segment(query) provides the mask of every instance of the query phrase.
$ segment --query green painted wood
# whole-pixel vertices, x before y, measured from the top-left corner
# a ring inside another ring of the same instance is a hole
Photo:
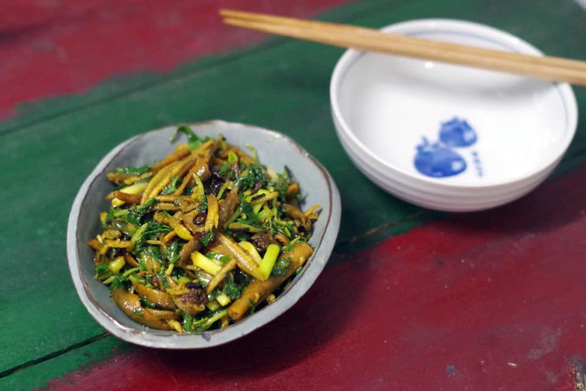
[[[49,360],[40,362],[17,371],[6,377],[0,379],[0,389],[13,391],[37,389],[43,387],[49,379],[59,377],[65,373],[77,370],[90,370],[91,364],[101,362],[109,359],[117,355],[131,351],[134,347],[130,345],[121,343],[118,339],[110,335],[105,338],[97,340],[90,344],[81,346],[59,355]],[[60,383],[68,384],[76,379],[64,377],[59,380]]]
[[[12,389],[11,385],[35,386],[91,360],[84,353],[86,349],[100,351],[101,342],[67,352],[67,348],[100,335],[103,331],[87,314],[77,298],[70,280],[65,257],[65,237],[68,212],[78,188],[85,177],[105,153],[118,143],[138,133],[172,123],[193,122],[217,118],[254,124],[281,131],[295,138],[326,166],[340,185],[343,205],[343,218],[338,251],[344,253],[385,236],[406,230],[434,216],[398,200],[377,189],[354,168],[336,139],[330,117],[328,90],[330,72],[343,50],[284,39],[271,39],[265,43],[234,53],[210,58],[184,66],[169,74],[136,76],[130,81],[114,81],[87,94],[44,102],[24,109],[22,117],[0,125],[0,194],[3,204],[0,214],[0,246],[3,250],[5,278],[0,287],[0,317],[4,326],[0,344],[11,347],[0,352],[0,373],[63,350],[61,355],[37,365],[33,365],[0,379],[0,389]],[[524,0],[484,1],[452,0],[448,1],[372,0],[343,7],[325,15],[324,19],[377,27],[404,20],[428,17],[460,18],[493,25],[525,38],[549,54],[586,59],[584,12],[571,1],[535,0],[529,6]],[[581,166],[586,161],[586,128],[581,120],[576,139],[558,173]],[[584,89],[575,89],[580,107],[585,108],[586,94]],[[108,346],[121,348],[128,345],[108,338]]]

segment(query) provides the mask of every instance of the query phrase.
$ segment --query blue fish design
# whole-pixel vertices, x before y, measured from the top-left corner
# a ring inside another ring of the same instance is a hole
[[[430,177],[439,178],[454,176],[466,170],[467,166],[466,162],[462,156],[450,149],[438,143],[430,144],[428,140],[424,137],[422,143],[417,146],[417,153],[414,160],[415,168],[422,174]]]
[[[467,147],[476,143],[477,139],[477,135],[475,131],[466,120],[461,120],[455,117],[451,120],[446,122],[442,122],[439,137],[442,143],[450,147]]]

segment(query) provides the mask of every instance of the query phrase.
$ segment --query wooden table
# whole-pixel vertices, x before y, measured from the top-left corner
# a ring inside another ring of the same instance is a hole
[[[0,193],[0,238],[3,272],[0,287],[0,390],[41,388],[87,390],[160,389],[259,390],[583,390],[586,348],[586,125],[582,119],[570,150],[552,178],[528,196],[503,208],[475,214],[438,214],[402,202],[378,189],[354,168],[336,138],[329,111],[328,80],[341,50],[222,26],[216,13],[220,6],[379,27],[404,20],[433,17],[463,19],[492,25],[522,37],[549,54],[586,60],[586,13],[573,0],[368,0],[354,3],[343,0],[245,1],[69,0],[57,1],[5,0],[0,18]],[[101,157],[115,145],[133,135],[168,124],[217,119],[255,124],[284,132],[299,142],[327,167],[340,187],[344,212],[341,230],[331,262],[307,295],[284,316],[237,342],[205,351],[161,351],[132,346],[109,335],[88,314],[74,291],[66,263],[65,244],[67,217],[77,189]],[[586,89],[575,88],[580,109],[586,109]]]

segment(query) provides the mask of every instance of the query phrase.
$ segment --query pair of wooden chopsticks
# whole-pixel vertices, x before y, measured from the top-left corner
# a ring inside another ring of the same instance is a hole
[[[586,62],[556,57],[524,55],[520,54],[435,41],[395,34],[382,33],[376,30],[354,26],[297,19],[231,10],[220,10],[225,24],[342,47],[404,56],[505,72],[552,81],[571,83],[577,85],[586,86]]]

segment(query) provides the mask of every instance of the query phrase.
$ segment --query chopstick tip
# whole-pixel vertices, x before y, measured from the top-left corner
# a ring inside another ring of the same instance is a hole
[[[227,9],[223,8],[219,10],[219,14],[224,17],[233,16],[243,15],[246,14],[246,13],[242,11],[238,11],[233,9]]]

